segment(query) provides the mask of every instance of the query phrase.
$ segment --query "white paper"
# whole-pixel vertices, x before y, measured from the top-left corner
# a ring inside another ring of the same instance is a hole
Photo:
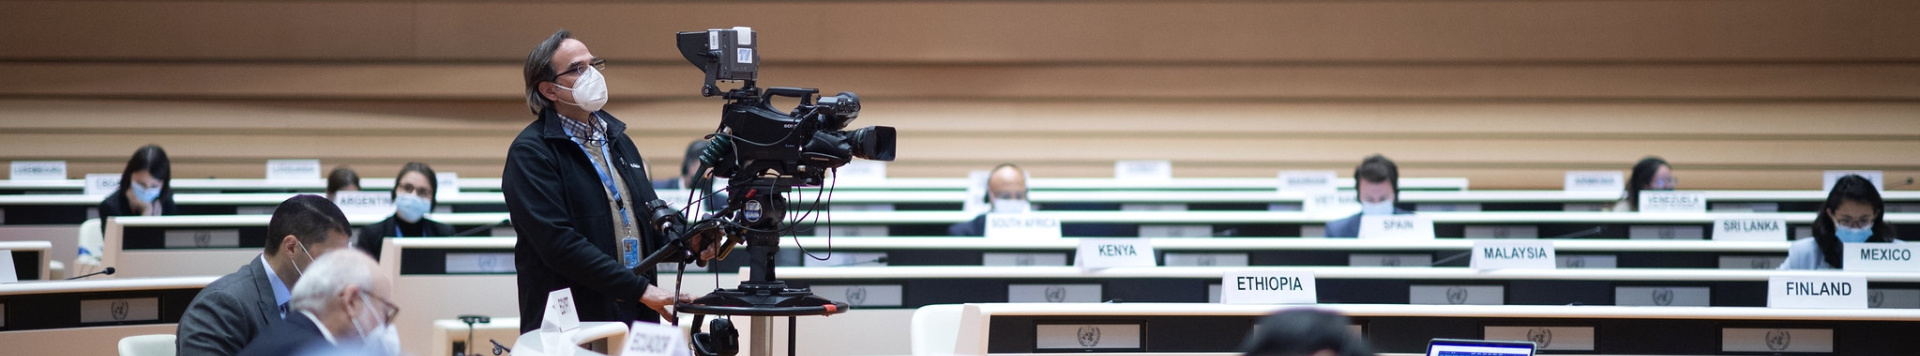
[[[1156,267],[1156,262],[1154,250],[1149,240],[1140,238],[1116,238],[1112,239],[1092,238],[1081,238],[1076,253],[1075,264],[1084,269],[1092,269],[1116,267]]]
[[[975,215],[989,211],[991,207],[987,199],[988,189],[987,185],[991,172],[986,170],[974,170],[969,172],[967,189],[965,197],[963,201],[963,210],[970,215]]]
[[[83,194],[90,196],[103,196],[117,192],[120,179],[120,174],[104,174],[96,173],[85,175],[84,182]]]
[[[13,255],[11,250],[0,249],[0,284],[18,282],[17,270],[15,268]],[[4,317],[4,314],[0,314],[0,317]]]
[[[458,173],[454,172],[435,172],[437,188],[436,186],[435,196],[440,199],[445,199],[459,195],[461,191],[459,180]]]
[[[1432,219],[1418,215],[1362,215],[1358,239],[1406,239],[1429,240],[1435,237]]]
[[[320,161],[316,159],[276,159],[267,161],[265,176],[266,180],[317,180],[322,179]]]
[[[1228,304],[1317,304],[1317,291],[1314,276],[1310,271],[1262,270],[1239,270],[1225,272],[1222,282],[1220,302]]]
[[[1115,178],[1122,180],[1170,180],[1172,177],[1170,161],[1162,160],[1124,160],[1115,162]]]
[[[1302,203],[1302,211],[1312,216],[1327,217],[1344,217],[1360,212],[1361,206],[1356,195],[1350,192],[1343,193],[1336,192],[1334,193],[1321,193],[1309,194]]]
[[[1638,208],[1641,213],[1703,213],[1707,211],[1707,205],[1705,194],[1699,192],[1685,191],[1642,191],[1639,197]]]
[[[63,180],[67,179],[66,161],[11,161],[10,166],[10,174],[9,179],[15,181],[44,180]]]
[[[1775,276],[1768,279],[1768,308],[1837,309],[1866,309],[1869,304],[1866,279],[1862,276]]]
[[[1845,271],[1920,272],[1920,260],[1915,259],[1915,248],[1909,244],[1883,243],[1844,243],[1842,253]]]
[[[570,331],[578,328],[580,324],[570,287],[550,292],[542,321],[542,330],[555,331]]]
[[[1554,269],[1558,266],[1552,241],[1540,240],[1474,240],[1470,265],[1473,269],[1480,270],[1507,269]]]
[[[1624,192],[1626,184],[1624,173],[1620,171],[1567,171],[1565,175],[1563,187],[1565,191],[1573,191]]]
[[[1337,192],[1337,173],[1333,171],[1280,171],[1278,190],[1282,192],[1325,193]]]
[[[1714,224],[1713,240],[1718,241],[1787,241],[1787,232],[1785,219],[1717,219]]]
[[[1061,238],[1061,224],[1058,218],[1050,214],[1008,214],[988,213],[986,218],[983,234],[988,238],[1011,238],[1022,239],[1045,238]]]
[[[341,191],[336,193],[333,201],[346,215],[391,215],[396,211],[393,202],[393,193],[389,191]]]
[[[627,337],[623,355],[648,356],[676,356],[685,354],[690,352],[684,339],[678,328],[671,326],[646,322],[634,322],[631,326]]]
[[[1859,175],[1868,180],[1874,185],[1877,190],[1884,191],[1884,173],[1881,171],[1857,170],[1833,170],[1831,171],[1825,171],[1823,175],[1823,185],[1822,192],[1831,192],[1834,185],[1837,180],[1847,175]]]

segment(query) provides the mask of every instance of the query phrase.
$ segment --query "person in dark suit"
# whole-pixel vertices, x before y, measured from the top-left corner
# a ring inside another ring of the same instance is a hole
[[[1326,227],[1325,236],[1332,238],[1351,238],[1358,237],[1362,217],[1366,215],[1412,214],[1410,211],[1398,208],[1395,204],[1399,190],[1397,165],[1386,157],[1376,154],[1365,159],[1355,170],[1356,193],[1362,206],[1361,212],[1346,218],[1329,222]]]
[[[665,307],[691,297],[653,285],[654,271],[638,274],[633,271],[645,257],[666,245],[669,238],[648,220],[658,199],[651,185],[647,168],[623,122],[602,110],[607,98],[605,79],[600,74],[606,62],[595,58],[584,44],[562,29],[531,50],[524,69],[528,107],[537,117],[511,142],[502,177],[502,189],[513,226],[518,236],[515,250],[522,333],[539,329],[549,292],[570,287],[580,321],[653,322],[668,314]]]
[[[409,162],[403,166],[396,178],[391,196],[395,206],[395,214],[380,222],[364,226],[355,239],[354,247],[370,255],[376,260],[381,259],[381,248],[383,239],[387,237],[450,237],[458,232],[451,226],[428,219],[426,215],[437,205],[437,176],[428,164],[418,162]]]
[[[378,265],[371,257],[360,252],[349,250],[323,256],[312,264],[307,279],[293,290],[292,307],[284,320],[274,322],[239,352],[240,356],[274,356],[325,353],[332,351],[349,351],[357,355],[398,355],[400,345],[391,321],[400,309],[392,303],[392,280],[386,273],[376,273]]]
[[[99,216],[103,218],[117,216],[150,216],[177,215],[179,211],[173,200],[170,182],[170,161],[165,151],[159,146],[150,144],[137,149],[124,169],[117,190],[103,199],[98,208]]]
[[[1017,214],[1032,212],[1032,205],[1027,199],[1027,174],[1015,164],[1007,163],[995,167],[989,174],[985,199],[991,206],[989,213]],[[986,214],[982,213],[971,220],[950,225],[948,229],[949,236],[983,236]]]
[[[209,284],[190,302],[177,327],[176,348],[179,355],[235,355],[272,321],[281,320],[285,314],[293,287],[300,281],[302,273],[317,256],[348,247],[350,226],[342,211],[330,201],[317,195],[299,195],[284,201],[276,209],[268,225],[269,242],[265,252],[237,271],[222,277]]]

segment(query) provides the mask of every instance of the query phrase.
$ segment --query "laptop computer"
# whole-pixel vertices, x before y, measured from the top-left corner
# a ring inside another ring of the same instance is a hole
[[[1501,341],[1479,340],[1449,339],[1434,339],[1430,341],[1426,356],[1534,356],[1535,346],[1532,342],[1520,341]]]

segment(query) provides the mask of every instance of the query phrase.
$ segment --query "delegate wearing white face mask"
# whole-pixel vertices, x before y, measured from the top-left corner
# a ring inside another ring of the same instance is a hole
[[[555,82],[553,86],[570,91],[573,100],[570,104],[581,108],[589,112],[600,111],[608,101],[608,91],[605,79],[600,72],[592,67],[585,67],[581,74],[572,87],[563,86]]]

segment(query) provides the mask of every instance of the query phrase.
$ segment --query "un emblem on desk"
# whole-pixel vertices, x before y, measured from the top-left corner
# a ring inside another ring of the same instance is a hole
[[[205,248],[210,246],[212,237],[211,232],[205,231],[199,231],[194,233],[193,240],[195,247]]]
[[[1880,290],[1869,290],[1869,308],[1880,308],[1884,299],[1884,292]]]
[[[1766,342],[1769,349],[1776,351],[1782,351],[1789,348],[1791,340],[1791,336],[1789,331],[1776,329],[1768,332],[1766,336]]]
[[[1396,267],[1401,265],[1401,261],[1399,256],[1388,255],[1390,256],[1383,256],[1380,263],[1381,266]]]
[[[1551,330],[1546,328],[1533,328],[1528,330],[1527,339],[1535,344],[1537,348],[1545,348],[1551,345],[1553,337]]]
[[[1067,292],[1065,286],[1048,286],[1045,291],[1045,297],[1048,302],[1059,303],[1065,301]]]
[[[858,286],[846,288],[845,296],[850,305],[863,305],[867,296],[867,290],[863,287],[856,287]]]
[[[477,259],[477,264],[483,272],[494,272],[497,261],[495,257],[491,256],[482,256]]]
[[[1015,260],[1015,265],[1020,266],[1032,266],[1035,262],[1035,258],[1030,255],[1018,255]]]
[[[1196,262],[1197,266],[1215,266],[1217,262],[1215,256],[1207,255],[1197,257]]]
[[[128,316],[130,307],[128,302],[124,300],[115,300],[110,305],[111,316],[115,321],[125,320]]]
[[[1081,326],[1077,332],[1077,339],[1080,345],[1084,347],[1093,347],[1097,346],[1100,340],[1100,329],[1096,326]]]
[[[1765,258],[1754,258],[1749,260],[1751,269],[1773,269],[1777,265],[1770,260]]]
[[[1672,289],[1667,288],[1656,288],[1651,293],[1651,300],[1658,306],[1669,306],[1672,302],[1674,297]]]
[[[1455,286],[1457,287],[1449,287],[1446,293],[1447,300],[1451,304],[1464,304],[1467,300],[1469,296],[1469,292],[1467,288]]]

